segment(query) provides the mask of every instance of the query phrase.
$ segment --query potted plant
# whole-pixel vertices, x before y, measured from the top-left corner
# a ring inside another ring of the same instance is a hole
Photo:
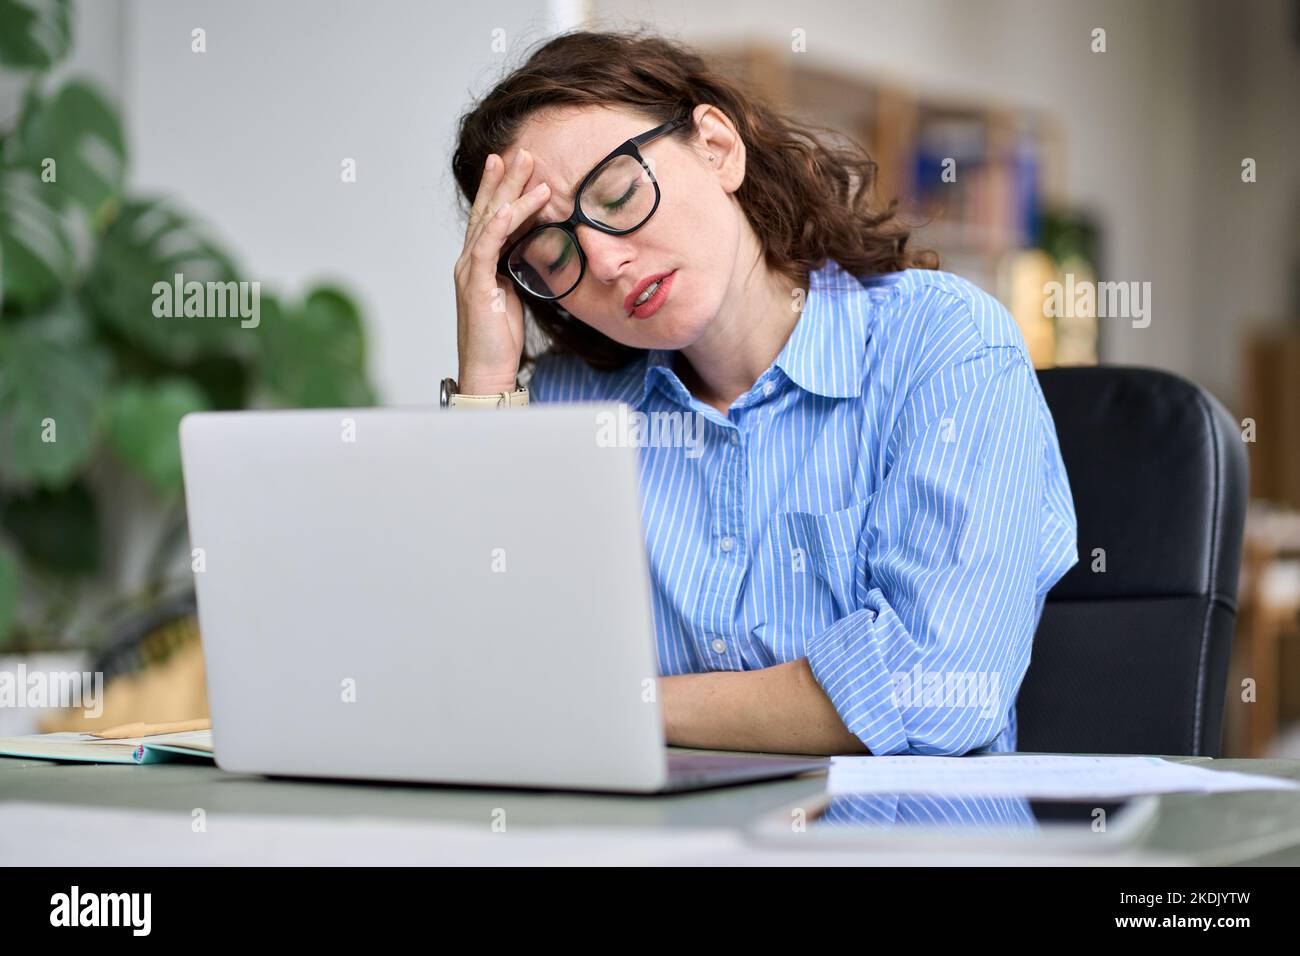
[[[117,110],[92,83],[74,77],[53,89],[47,71],[66,55],[73,40],[70,0],[31,5],[0,0],[0,70],[19,79],[25,91],[12,119],[0,121],[0,655],[95,646],[123,609],[147,604],[188,572],[177,426],[184,413],[263,406],[338,407],[372,404],[375,396],[365,373],[365,328],[357,308],[341,290],[317,286],[296,303],[280,303],[245,276],[229,254],[191,216],[169,199],[135,195],[126,189],[127,148]],[[259,290],[257,321],[209,314],[210,295],[196,313],[187,307],[193,289]],[[142,528],[152,539],[143,548],[138,540]]]

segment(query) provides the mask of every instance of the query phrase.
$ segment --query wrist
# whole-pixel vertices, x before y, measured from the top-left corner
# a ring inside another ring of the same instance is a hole
[[[507,378],[499,377],[487,377],[470,375],[463,378],[457,378],[457,391],[462,394],[471,395],[491,395],[515,391],[517,377],[513,375]]]

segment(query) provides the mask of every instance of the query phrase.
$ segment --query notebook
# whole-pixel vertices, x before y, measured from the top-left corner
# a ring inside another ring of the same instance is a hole
[[[129,764],[147,764],[197,758],[209,761],[214,760],[211,729],[151,735],[143,737],[104,739],[80,732],[63,732],[13,737],[0,737],[0,757],[21,757],[59,761]]]

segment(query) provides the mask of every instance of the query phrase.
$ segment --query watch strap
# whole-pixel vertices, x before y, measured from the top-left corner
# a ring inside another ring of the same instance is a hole
[[[517,385],[513,391],[504,391],[500,393],[484,394],[468,394],[458,392],[455,380],[447,377],[442,383],[440,402],[442,408],[485,409],[528,406],[529,394],[527,387]]]

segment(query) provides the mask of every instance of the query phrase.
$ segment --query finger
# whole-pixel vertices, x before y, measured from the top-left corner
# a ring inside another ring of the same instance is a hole
[[[511,159],[486,206],[485,212],[475,237],[482,232],[483,227],[498,210],[502,204],[516,200],[520,195],[532,172],[533,156],[526,150],[520,149]]]
[[[527,149],[519,149],[505,170],[505,174],[491,200],[491,207],[494,211],[503,202],[518,198],[532,171],[533,163],[533,156]]]
[[[503,164],[501,157],[494,153],[488,156],[480,183],[469,213],[466,234],[465,248],[468,248],[470,237],[478,232],[481,226],[481,221],[487,209],[490,199],[494,195],[497,184],[502,176]]]
[[[514,201],[502,203],[497,209],[496,214],[486,221],[473,248],[471,258],[481,269],[490,270],[490,274],[495,276],[497,262],[509,236],[517,227],[544,204],[549,194],[549,188],[546,183],[542,183]]]

